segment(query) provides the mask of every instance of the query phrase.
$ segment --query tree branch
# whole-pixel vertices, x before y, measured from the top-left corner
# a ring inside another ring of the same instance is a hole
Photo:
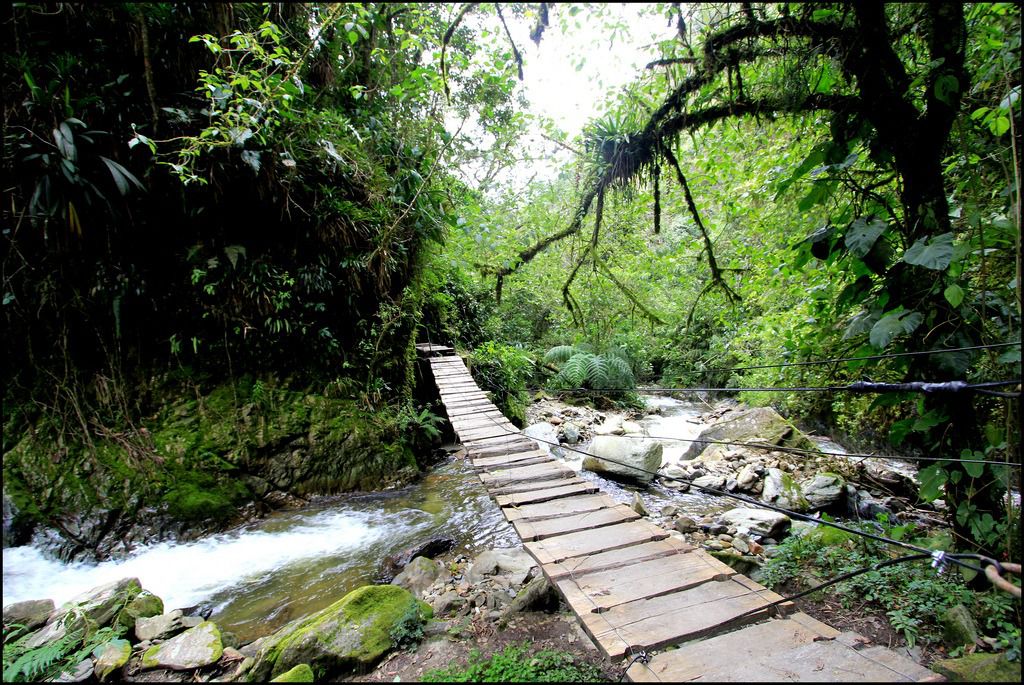
[[[495,7],[499,18],[504,29],[512,49],[514,58],[517,64],[519,81],[523,81],[524,77],[523,68],[523,59],[515,43],[505,20],[499,3],[495,3]]]
[[[441,74],[446,98],[450,103],[450,89],[447,82],[446,55],[446,49],[453,36],[455,31],[467,13],[481,3],[473,2],[467,3],[463,6],[447,29],[443,37],[441,49],[440,62]]]

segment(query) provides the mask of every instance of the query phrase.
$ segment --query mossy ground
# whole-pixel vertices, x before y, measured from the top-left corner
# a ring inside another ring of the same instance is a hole
[[[269,380],[259,381],[247,376],[236,383],[215,385],[209,390],[195,386],[166,390],[158,410],[129,429],[98,431],[88,440],[72,440],[44,418],[16,438],[5,434],[4,489],[22,515],[45,525],[57,525],[80,546],[87,546],[115,525],[123,530],[141,512],[151,524],[155,515],[190,526],[221,527],[233,521],[240,507],[276,489],[302,495],[376,489],[417,474],[417,463],[390,410],[368,411],[355,400],[284,387]],[[90,517],[105,522],[87,534],[65,524],[67,518]]]

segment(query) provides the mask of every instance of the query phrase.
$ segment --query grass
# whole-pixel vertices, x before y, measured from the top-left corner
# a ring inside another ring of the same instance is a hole
[[[428,670],[421,679],[425,682],[592,682],[605,680],[599,668],[591,664],[581,662],[571,654],[553,650],[544,650],[531,653],[529,643],[511,645],[485,659],[478,650],[472,650],[467,665]]]

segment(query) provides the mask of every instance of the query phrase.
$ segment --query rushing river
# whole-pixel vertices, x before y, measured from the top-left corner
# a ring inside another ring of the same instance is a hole
[[[373,582],[383,557],[434,536],[456,537],[461,552],[471,555],[488,548],[516,546],[520,541],[475,476],[458,458],[434,469],[416,484],[394,491],[320,499],[299,510],[277,512],[256,523],[189,543],[160,543],[140,548],[124,559],[99,563],[64,563],[44,557],[34,546],[3,549],[3,591],[5,604],[27,599],[51,598],[59,604],[95,586],[125,577],[138,577],[143,587],[161,597],[168,610],[203,605],[213,610],[211,619],[246,642],[272,631],[288,621],[323,608],[360,585]],[[651,439],[663,438],[663,462],[675,465],[690,442],[705,426],[699,418],[707,406],[661,397],[645,397],[650,413],[638,421]],[[592,480],[616,500],[629,504],[638,491],[649,511],[656,513],[670,503],[682,513],[699,517],[729,508],[728,500],[696,492],[683,494],[655,483],[643,490],[619,484],[583,470],[580,476]],[[580,471],[583,454],[568,449],[563,452],[565,463]],[[838,445],[821,440],[823,450],[841,451]]]

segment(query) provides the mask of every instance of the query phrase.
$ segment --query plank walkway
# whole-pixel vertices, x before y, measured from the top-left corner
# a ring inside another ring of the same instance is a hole
[[[428,361],[451,424],[467,451],[467,460],[523,541],[525,547],[580,620],[581,625],[607,657],[632,661],[625,675],[633,682],[747,681],[943,681],[941,676],[886,648],[869,645],[867,640],[854,632],[841,632],[794,609],[789,602],[770,609],[769,603],[783,598],[701,550],[677,539],[608,496],[521,433],[497,409],[475,383],[462,360],[445,346],[417,345],[418,350]],[[643,651],[677,647],[654,656],[646,663],[633,658]]]

